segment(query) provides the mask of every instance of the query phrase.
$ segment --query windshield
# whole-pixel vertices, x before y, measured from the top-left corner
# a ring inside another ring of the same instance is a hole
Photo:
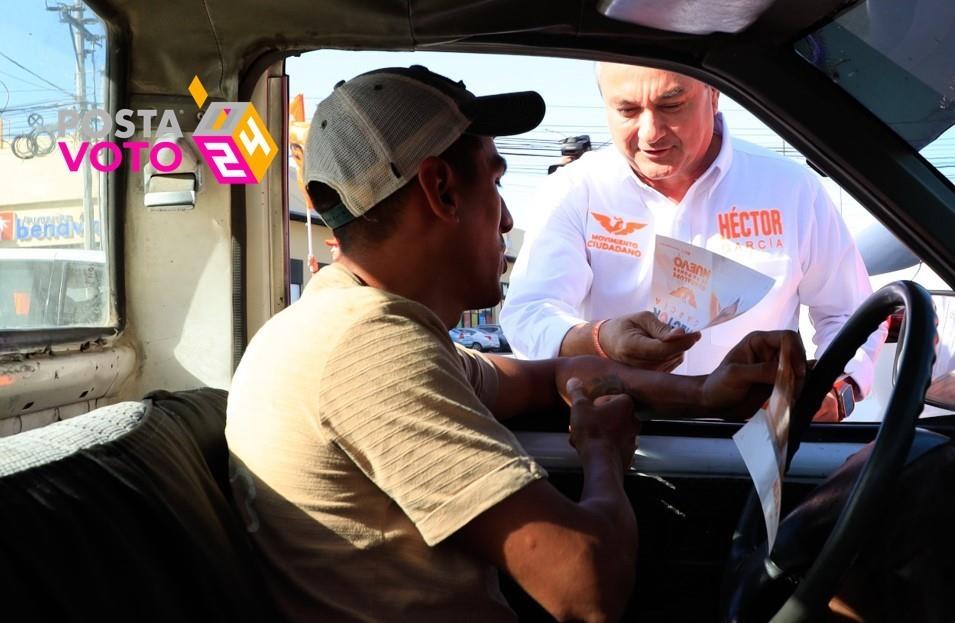
[[[955,4],[948,0],[912,0],[905,2],[890,0],[868,0],[858,4],[833,21],[797,42],[797,52],[865,106],[917,150],[950,182],[955,181],[955,88],[955,55],[951,46],[955,33]]]

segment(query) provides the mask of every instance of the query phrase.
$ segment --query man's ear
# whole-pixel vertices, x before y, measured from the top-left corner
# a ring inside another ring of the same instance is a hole
[[[454,190],[455,178],[453,171],[449,164],[441,158],[432,156],[427,158],[419,165],[418,174],[418,180],[426,200],[431,210],[438,219],[450,222],[458,222],[458,207]]]
[[[714,87],[710,86],[709,88],[711,92],[710,94],[711,100],[711,105],[714,115],[718,112],[718,102],[720,94],[719,90]]]

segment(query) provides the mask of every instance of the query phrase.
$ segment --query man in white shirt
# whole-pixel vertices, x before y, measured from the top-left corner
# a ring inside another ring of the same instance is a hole
[[[718,106],[718,90],[691,78],[662,70],[628,65],[598,64],[598,82],[605,104],[614,147],[590,152],[548,178],[535,209],[538,220],[528,233],[513,272],[500,321],[516,355],[530,359],[594,353],[620,361],[670,369],[684,359],[675,372],[699,375],[713,370],[732,345],[753,329],[798,329],[799,304],[808,305],[820,354],[828,345],[849,316],[872,293],[868,275],[848,230],[819,182],[804,168],[762,148],[731,138]],[[735,319],[695,335],[671,331],[651,316],[650,290],[655,235],[660,233],[720,253],[775,279],[774,287],[756,307]],[[871,389],[874,362],[886,335],[880,329],[849,363],[837,390],[851,387],[855,399],[862,399]],[[834,393],[816,419],[840,420]]]

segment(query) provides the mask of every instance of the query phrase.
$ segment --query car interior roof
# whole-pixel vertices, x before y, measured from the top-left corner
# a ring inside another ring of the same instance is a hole
[[[230,99],[237,94],[239,77],[265,52],[290,54],[320,48],[401,50],[449,48],[464,50],[481,43],[530,45],[526,52],[589,56],[587,49],[612,46],[622,32],[639,41],[648,57],[692,62],[709,47],[732,37],[740,39],[756,37],[787,41],[847,4],[836,0],[779,0],[771,4],[754,24],[739,34],[691,35],[637,26],[605,17],[599,12],[603,3],[590,0],[497,0],[475,4],[446,0],[402,2],[371,0],[324,2],[293,0],[266,3],[247,0],[89,0],[89,5],[123,31],[132,46],[129,92],[139,94],[177,93],[197,74],[214,98]],[[686,0],[680,4],[704,14],[708,5],[726,11],[722,0]],[[633,4],[639,14],[639,0],[606,4]],[[582,42],[576,52],[572,46],[574,39]]]

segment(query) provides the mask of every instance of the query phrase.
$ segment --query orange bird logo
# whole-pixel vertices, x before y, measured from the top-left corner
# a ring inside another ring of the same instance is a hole
[[[632,222],[625,221],[620,217],[613,217],[598,213],[592,212],[591,214],[604,229],[609,233],[614,235],[623,236],[630,234],[645,227],[646,223]]]
[[[681,299],[685,303],[694,308],[697,307],[696,299],[692,290],[687,287],[679,287],[669,294],[677,299]]]

